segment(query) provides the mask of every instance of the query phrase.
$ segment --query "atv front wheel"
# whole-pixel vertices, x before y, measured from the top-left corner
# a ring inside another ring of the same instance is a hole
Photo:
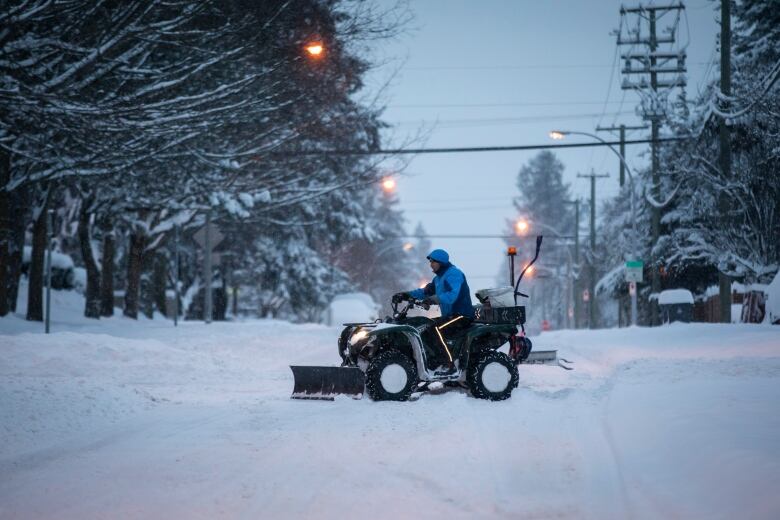
[[[391,349],[380,353],[371,360],[366,371],[366,388],[371,399],[378,401],[382,400],[403,401],[407,400],[411,394],[417,379],[417,370],[413,360],[408,356],[395,349]]]
[[[491,350],[480,354],[469,367],[467,375],[467,383],[473,397],[495,401],[504,400],[510,397],[514,388],[518,386],[519,377],[517,367],[510,357],[502,352]]]

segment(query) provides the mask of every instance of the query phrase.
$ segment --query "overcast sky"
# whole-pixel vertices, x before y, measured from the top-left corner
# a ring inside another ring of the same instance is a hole
[[[376,89],[397,69],[397,73],[382,97],[387,106],[384,119],[395,128],[387,135],[397,144],[403,136],[415,134],[421,127],[431,130],[424,147],[502,146],[550,143],[547,133],[554,128],[592,132],[600,122],[602,126],[643,123],[634,113],[639,98],[635,92],[621,90],[620,60],[613,31],[619,27],[621,2],[627,7],[637,4],[615,0],[480,0],[415,0],[409,4],[414,17],[408,30],[394,41],[381,44],[380,55],[390,62],[372,74],[368,89]],[[411,232],[420,220],[429,234],[503,234],[506,219],[514,217],[511,204],[517,172],[537,151],[419,155],[413,158],[398,182],[398,195]],[[718,3],[707,0],[685,1],[687,15],[680,18],[677,47],[687,44],[688,98],[695,98],[705,78],[717,77],[716,44]],[[465,271],[473,290],[494,285],[493,279],[504,258],[504,244],[498,239],[432,239],[434,246],[449,250],[453,262]],[[589,197],[589,180],[576,178],[578,173],[609,173],[611,177],[598,182],[597,201],[614,195],[618,188],[618,160],[606,149],[585,148],[555,151],[565,166],[565,178],[576,196]],[[648,164],[647,145],[633,145],[627,153],[630,165],[640,169]],[[674,20],[671,14],[659,22],[659,32]]]

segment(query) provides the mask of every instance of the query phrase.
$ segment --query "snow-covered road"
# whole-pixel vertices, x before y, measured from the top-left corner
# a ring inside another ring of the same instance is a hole
[[[187,323],[176,329],[159,321],[136,323],[117,318],[94,323],[76,320],[50,335],[28,332],[30,325],[15,317],[0,321],[0,518],[403,518],[416,517],[487,518],[780,518],[780,496],[775,491],[780,475],[780,328],[768,326],[691,324],[649,329],[553,332],[535,338],[537,347],[556,346],[576,367],[571,373],[551,366],[520,366],[521,384],[509,401],[495,403],[476,400],[457,390],[407,403],[379,403],[338,398],[335,402],[290,401],[292,379],[288,364],[335,364],[337,328],[268,321],[211,324]]]

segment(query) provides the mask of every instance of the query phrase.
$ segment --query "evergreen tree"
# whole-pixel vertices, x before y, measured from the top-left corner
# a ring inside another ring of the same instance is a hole
[[[513,200],[517,218],[507,221],[507,234],[517,237],[506,240],[507,246],[513,246],[518,248],[517,267],[518,273],[530,262],[535,251],[535,235],[545,235],[549,238],[544,244],[533,275],[526,275],[523,283],[529,283],[533,301],[529,303],[528,314],[529,321],[540,322],[545,319],[551,322],[554,327],[561,327],[565,319],[565,305],[568,283],[565,267],[568,259],[566,236],[572,236],[575,220],[569,187],[563,180],[564,166],[551,151],[542,151],[520,168],[516,183],[519,193]],[[528,228],[527,233],[517,228],[518,221],[526,222]],[[506,272],[506,267],[502,266],[501,273]],[[503,273],[500,279],[505,279]]]

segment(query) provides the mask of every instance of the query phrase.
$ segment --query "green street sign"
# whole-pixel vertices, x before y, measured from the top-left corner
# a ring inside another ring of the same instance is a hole
[[[632,282],[639,283],[643,281],[643,261],[626,261],[625,264],[625,280],[628,282]]]

